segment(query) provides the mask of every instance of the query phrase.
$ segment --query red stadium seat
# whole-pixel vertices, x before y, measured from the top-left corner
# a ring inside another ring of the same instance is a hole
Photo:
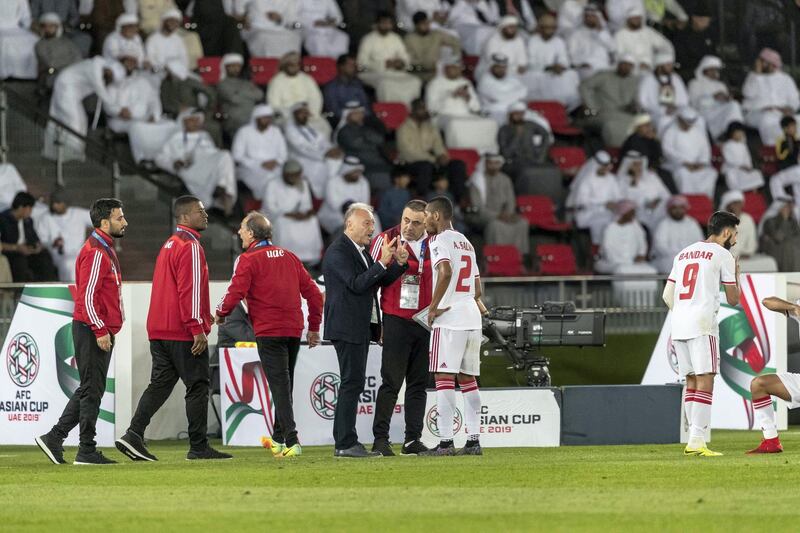
[[[400,102],[375,102],[372,107],[373,111],[377,117],[390,132],[396,129],[407,119],[409,113],[408,109],[404,103]]]
[[[471,81],[475,82],[474,76],[477,65],[479,61],[480,57],[478,56],[463,55],[462,59],[464,66],[464,76]]]
[[[763,194],[755,190],[744,193],[745,201],[743,211],[749,214],[754,220],[757,225],[767,210],[767,204]]]
[[[535,253],[538,259],[538,273],[542,275],[562,275],[560,276],[574,275],[577,271],[577,263],[572,248],[569,244],[541,244],[536,247]]]
[[[255,57],[250,59],[251,78],[254,83],[261,86],[266,86],[279,69],[279,60],[276,58],[271,58]]]
[[[714,168],[720,173],[722,166],[724,162],[724,159],[720,145],[714,144],[712,147],[712,152],[711,161]]]
[[[529,101],[528,107],[544,116],[549,123],[553,132],[558,135],[569,136],[573,137],[582,135],[581,130],[571,125],[564,105],[557,101]]]
[[[476,150],[470,149],[452,149],[448,149],[448,154],[451,159],[455,159],[464,162],[468,176],[472,175],[480,159],[480,155]]]
[[[560,222],[556,217],[555,206],[552,200],[549,196],[541,195],[521,195],[517,197],[517,205],[521,215],[527,219],[531,226],[549,231],[556,231],[560,232],[572,230],[572,226],[568,223]]]
[[[702,195],[685,195],[689,202],[689,207],[687,214],[699,222],[702,226],[706,226],[710,217],[715,211],[712,200],[708,196]]]
[[[318,85],[322,86],[335,78],[337,74],[336,60],[329,57],[306,56],[302,58],[303,70],[313,78]]]
[[[486,245],[483,249],[483,254],[486,260],[486,273],[490,276],[519,276],[525,274],[522,262],[522,257],[518,249],[512,245]]]
[[[761,146],[760,155],[762,163],[761,168],[765,178],[767,178],[778,172],[777,157],[774,146]]]
[[[550,157],[564,175],[571,176],[575,176],[581,167],[586,161],[586,155],[583,149],[579,147],[569,147],[555,146],[550,148],[549,153]]]
[[[203,82],[207,85],[215,85],[220,81],[221,71],[221,56],[206,56],[198,59],[198,71]]]

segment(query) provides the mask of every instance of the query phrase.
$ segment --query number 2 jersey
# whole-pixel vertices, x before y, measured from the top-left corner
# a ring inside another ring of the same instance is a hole
[[[448,229],[437,235],[429,236],[429,245],[433,274],[433,290],[435,291],[439,276],[436,267],[445,260],[451,263],[452,275],[444,296],[438,305],[439,309],[450,308],[447,312],[436,318],[433,326],[456,330],[479,330],[483,327],[479,309],[475,300],[476,288],[480,276],[478,268],[474,249],[468,239],[462,234],[452,229]]]
[[[686,340],[705,335],[718,335],[717,315],[720,303],[720,283],[727,285],[735,285],[735,261],[731,253],[720,245],[701,241],[688,246],[676,255],[668,280],[675,283],[674,301],[671,316],[672,340]]]

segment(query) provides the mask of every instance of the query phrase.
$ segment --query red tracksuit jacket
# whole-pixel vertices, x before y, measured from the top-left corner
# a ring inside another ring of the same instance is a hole
[[[204,250],[199,241],[199,232],[185,226],[178,225],[176,232],[162,246],[155,265],[147,324],[148,338],[154,340],[191,341],[196,334],[210,332],[213,321],[210,310],[208,270]]]
[[[432,298],[432,285],[433,273],[430,260],[430,254],[427,236],[424,241],[423,257],[418,310],[400,309],[400,296],[403,277],[407,275],[420,275],[420,260],[409,245],[405,244],[406,249],[409,253],[408,262],[408,268],[402,276],[389,286],[381,288],[381,296],[380,305],[384,314],[396,316],[408,320],[412,320],[414,315],[421,310],[430,305]],[[399,224],[378,235],[373,241],[370,253],[377,262],[383,241],[390,241],[396,237],[399,242],[402,238]]]
[[[248,249],[237,259],[230,285],[223,299],[217,308],[218,315],[222,317],[229,315],[242,299],[246,299],[249,314],[256,337],[301,337],[304,325],[304,319],[301,306],[301,297],[307,301],[308,311],[308,330],[317,333],[320,327],[323,301],[321,292],[298,258],[289,251],[273,245],[267,241],[253,242]]]
[[[76,262],[76,285],[73,319],[88,324],[98,338],[110,333],[116,335],[124,323],[124,312],[121,299],[121,271],[119,262],[114,249],[113,239],[100,229],[95,229],[91,236],[86,240],[78,255]]]

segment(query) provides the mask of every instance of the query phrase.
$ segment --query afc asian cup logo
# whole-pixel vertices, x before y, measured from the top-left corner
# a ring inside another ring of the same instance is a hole
[[[7,350],[7,370],[12,381],[17,385],[21,387],[26,387],[33,383],[37,376],[40,368],[40,354],[39,349],[32,336],[24,332],[15,335],[12,339]]]
[[[438,411],[436,406],[434,406],[426,413],[426,424],[429,431],[436,437],[441,437],[439,430]],[[462,414],[459,409],[455,409],[453,434],[457,435],[462,427],[463,421]]]
[[[333,420],[338,395],[338,391],[341,381],[340,377],[337,373],[326,372],[316,377],[311,386],[310,391],[310,398],[311,404],[315,412],[322,418],[326,420]]]
[[[679,374],[679,369],[676,351],[673,341],[670,336],[667,341],[667,357],[669,364],[671,368],[675,373],[675,374]]]

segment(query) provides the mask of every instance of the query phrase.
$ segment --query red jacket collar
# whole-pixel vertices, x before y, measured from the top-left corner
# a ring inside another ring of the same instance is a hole
[[[199,240],[200,238],[200,233],[195,230],[186,226],[178,224],[177,227],[178,228],[189,233]]]
[[[95,228],[94,231],[97,235],[101,237],[109,246],[113,246],[113,238],[98,228]]]

